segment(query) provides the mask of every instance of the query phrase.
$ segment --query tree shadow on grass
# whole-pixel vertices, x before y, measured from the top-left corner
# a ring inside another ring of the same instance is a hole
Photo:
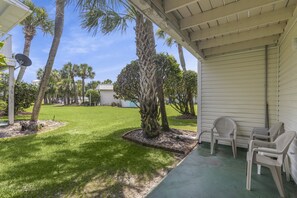
[[[13,184],[7,189],[7,193],[14,197],[35,197],[56,196],[80,193],[88,183],[96,178],[100,178],[100,181],[107,182],[105,186],[95,186],[91,191],[99,195],[113,193],[117,196],[122,197],[124,185],[122,181],[117,178],[127,174],[136,175],[144,179],[150,178],[157,174],[157,170],[169,166],[173,162],[172,155],[166,152],[141,146],[121,139],[121,134],[133,129],[123,129],[115,131],[106,136],[98,137],[79,145],[73,149],[68,149],[64,145],[73,143],[71,140],[73,135],[69,134],[62,134],[50,136],[36,140],[36,136],[28,137],[18,141],[14,145],[20,149],[7,150],[3,151],[1,145],[0,152],[4,154],[3,159],[11,159],[15,156],[22,156],[30,159],[17,161],[14,165],[0,172],[0,183],[8,183]],[[49,148],[49,153],[45,156],[41,156],[40,150]],[[20,151],[22,146],[24,146],[23,151]],[[8,144],[6,147],[12,146]],[[26,142],[29,145],[25,146]]]

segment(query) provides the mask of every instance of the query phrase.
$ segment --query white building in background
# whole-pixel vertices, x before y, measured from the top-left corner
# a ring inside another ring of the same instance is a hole
[[[104,106],[108,106],[112,105],[112,103],[120,104],[121,107],[131,107],[129,108],[137,107],[134,102],[128,101],[117,99],[114,97],[116,94],[113,89],[113,85],[111,84],[101,84],[95,89],[100,91],[100,105]]]
[[[120,100],[115,98],[115,96],[114,98],[115,93],[113,89],[113,85],[111,84],[99,84],[97,88],[96,89],[100,91],[100,105],[105,106],[109,106],[113,103],[120,103]]]

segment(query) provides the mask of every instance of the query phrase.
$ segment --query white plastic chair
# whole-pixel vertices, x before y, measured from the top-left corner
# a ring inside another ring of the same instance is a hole
[[[250,140],[255,140],[255,139],[268,141],[273,142],[277,137],[283,133],[284,133],[284,123],[282,122],[278,122],[274,124],[273,123],[272,127],[268,129],[263,127],[264,128],[260,127],[253,128],[252,132],[250,136]],[[257,174],[261,175],[261,165],[257,165]],[[268,154],[261,152],[260,154],[269,156],[270,157],[275,157],[275,155]],[[284,169],[286,173],[288,170]],[[289,178],[289,176],[287,176],[287,181]]]
[[[214,146],[215,142],[218,143],[218,140],[222,140],[231,142],[232,149],[234,158],[236,158],[237,152],[236,140],[237,126],[235,122],[235,121],[228,117],[218,117],[214,122],[213,127],[211,130],[211,154],[213,154],[214,150]],[[216,136],[214,135],[215,131],[217,132],[218,136]]]
[[[290,145],[296,136],[296,132],[290,131],[291,132],[286,132],[279,136],[274,142],[270,142],[255,140],[250,141],[249,150],[247,153],[247,166],[246,189],[251,191],[251,185],[252,165],[253,163],[261,165],[266,167],[270,169],[272,175],[281,197],[284,197],[285,195],[281,174],[281,168],[283,164],[288,151]],[[262,152],[270,154],[277,156],[276,158],[272,158],[258,153]]]
[[[250,136],[250,140],[258,139],[263,140],[267,140],[271,142],[272,142],[280,135],[284,132],[284,123],[282,122],[278,122],[273,125],[272,126],[270,129],[264,128],[259,127],[253,128],[253,130]]]

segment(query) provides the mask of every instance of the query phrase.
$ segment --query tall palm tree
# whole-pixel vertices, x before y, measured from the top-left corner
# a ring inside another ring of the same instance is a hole
[[[82,99],[84,103],[85,93],[85,79],[89,79],[87,78],[93,79],[95,76],[95,72],[93,72],[93,68],[87,64],[80,64],[78,68],[77,75],[79,77],[82,79],[82,96],[83,98]]]
[[[63,66],[62,70],[64,70],[64,77],[66,74],[68,78],[69,77],[71,81],[73,89],[74,95],[74,100],[77,105],[78,103],[78,96],[75,80],[75,76],[77,76],[77,73],[79,69],[79,66],[75,64],[74,65],[70,62],[69,62]]]
[[[31,43],[38,29],[39,29],[45,34],[53,34],[53,30],[54,24],[52,20],[48,17],[48,14],[45,8],[35,6],[35,4],[30,0],[24,0],[23,3],[29,7],[32,12],[32,13],[21,22],[21,25],[23,25],[23,31],[25,39],[25,42],[23,52],[26,56],[29,56],[30,52]],[[21,67],[17,77],[17,81],[21,81],[24,75],[26,68],[27,67]]]
[[[142,125],[142,129],[148,137],[157,137],[160,133],[160,127],[158,121],[158,113],[157,90],[156,76],[157,68],[155,58],[156,58],[155,39],[154,41],[153,23],[149,19],[145,18],[142,14],[138,13],[136,16],[136,37],[137,55],[139,59],[140,71],[140,109]]]
[[[51,48],[49,54],[47,62],[45,68],[44,73],[41,80],[37,97],[35,101],[32,113],[31,120],[32,122],[36,122],[38,119],[39,114],[42,102],[42,100],[44,97],[45,91],[46,91],[50,76],[54,62],[56,55],[60,42],[61,37],[63,32],[64,22],[64,20],[65,0],[56,0],[56,14],[55,19],[54,36]]]
[[[158,29],[156,33],[156,34],[158,38],[165,39],[165,44],[170,47],[172,47],[175,43],[178,49],[178,52],[180,61],[180,65],[181,65],[183,71],[185,72],[187,71],[186,66],[183,50],[183,49],[182,45],[178,43],[171,37],[166,34],[162,29]],[[193,95],[190,90],[187,90],[188,100],[190,108],[190,112],[194,117],[195,115],[195,111],[193,99]],[[186,107],[187,109],[188,109],[188,107]]]
[[[156,57],[155,43],[153,29],[153,23],[142,15],[142,14],[129,5],[123,4],[128,12],[124,14],[120,14],[113,10],[103,10],[93,6],[88,7],[88,9],[82,16],[83,20],[82,27],[94,32],[95,35],[98,30],[106,34],[116,30],[125,31],[128,20],[136,20],[136,26],[135,30],[136,34],[136,41],[137,55],[139,59],[140,73],[140,85],[141,89],[140,102],[141,126],[147,137],[155,137],[159,135],[160,131],[160,126],[158,122],[158,108],[157,95],[156,72],[155,55]]]
[[[61,76],[59,71],[55,69],[51,72],[49,80],[47,87],[44,97],[44,104],[53,103],[54,100],[57,100],[58,91],[58,87],[59,83],[61,80]],[[44,70],[41,68],[39,68],[37,72],[37,79],[40,80],[41,80],[44,73]]]

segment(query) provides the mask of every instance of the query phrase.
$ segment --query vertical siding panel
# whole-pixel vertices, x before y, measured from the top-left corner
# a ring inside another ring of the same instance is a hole
[[[297,50],[293,50],[292,43],[293,39],[296,38],[297,32],[297,25],[296,23],[282,43],[281,42],[280,49],[279,84],[279,120],[285,123],[285,130],[292,130],[297,131],[297,58],[296,60],[297,54]],[[291,146],[289,150],[289,154],[291,161],[291,168],[292,176],[297,184],[297,140],[295,140]]]
[[[222,56],[216,56],[202,61],[202,115],[202,131],[208,131],[211,129],[213,121],[220,116],[230,116],[236,121],[239,126],[238,139],[238,146],[246,147],[247,145],[250,133],[253,127],[264,127],[265,109],[265,90],[264,86],[265,80],[265,52],[264,48],[255,50],[251,50],[241,53],[234,53]],[[277,48],[269,48],[268,55],[269,70],[268,77],[268,96],[270,120],[271,124],[276,122],[277,118],[277,61],[278,53]],[[205,142],[210,140],[209,134],[207,134],[202,137]]]

